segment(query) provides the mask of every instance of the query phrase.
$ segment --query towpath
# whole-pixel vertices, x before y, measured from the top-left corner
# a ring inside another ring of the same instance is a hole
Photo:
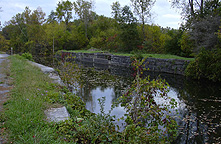
[[[8,85],[8,83],[7,76],[3,73],[3,69],[7,67],[3,67],[2,65],[3,61],[7,59],[8,55],[6,54],[0,54],[0,115],[3,111],[3,105],[7,100],[9,90],[10,92],[11,86]],[[5,129],[0,127],[0,144],[8,143],[6,141],[6,139],[2,133],[3,133]],[[3,125],[2,121],[0,119],[0,125]]]

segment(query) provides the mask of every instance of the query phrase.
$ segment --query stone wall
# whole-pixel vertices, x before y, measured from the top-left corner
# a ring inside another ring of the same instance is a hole
[[[131,58],[128,56],[119,56],[106,53],[82,53],[66,52],[62,52],[60,58],[64,60],[65,59],[69,61],[74,61],[72,60],[78,61],[96,64],[101,64],[107,66],[113,66],[128,67],[129,69],[131,62]],[[184,72],[186,68],[189,63],[190,62],[186,60],[170,59],[164,59],[150,58],[146,58],[145,63],[146,64],[145,66],[149,71],[160,72],[175,74],[184,75]]]

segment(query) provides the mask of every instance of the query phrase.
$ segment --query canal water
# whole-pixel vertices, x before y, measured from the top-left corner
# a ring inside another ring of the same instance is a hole
[[[207,81],[196,81],[188,79],[183,76],[164,73],[145,72],[145,75],[150,77],[150,79],[156,79],[160,77],[170,84],[168,95],[173,98],[179,103],[177,108],[178,112],[176,119],[179,126],[179,134],[174,143],[177,144],[188,144],[219,143],[221,140],[220,136],[221,134],[221,85],[220,83],[214,83]],[[121,67],[112,67],[104,65],[100,65],[91,63],[80,63],[79,66],[83,69],[81,74],[79,86],[77,89],[77,95],[79,95],[86,104],[86,108],[92,112],[96,113],[100,113],[100,106],[97,100],[105,96],[105,104],[104,109],[107,114],[111,110],[111,105],[122,93],[132,82],[132,72],[130,69]],[[118,118],[122,117],[125,113],[124,108],[119,106],[112,111],[110,115],[114,115]],[[159,103],[163,101],[156,98],[155,101]],[[117,124],[123,124],[123,121],[121,121]]]
[[[177,111],[178,109],[178,114],[176,120],[179,126],[179,135],[174,143],[184,144],[201,143],[216,143],[221,141],[220,137],[221,131],[220,115],[221,113],[221,85],[217,83],[214,83],[206,81],[195,81],[188,79],[183,76],[163,73],[146,72],[145,75],[150,77],[150,79],[156,79],[160,77],[170,84],[168,95],[173,98],[178,102]],[[120,96],[121,96],[123,91],[131,84],[132,80],[132,70],[127,68],[117,67],[108,67],[104,65],[96,65],[89,63],[80,63],[81,67],[83,67],[83,74],[81,78],[81,85],[77,93],[83,100],[86,104],[86,108],[92,112],[96,113],[100,113],[100,106],[98,101],[101,97],[105,97],[105,104],[104,109],[107,114],[111,108],[111,104]],[[110,115],[114,115],[118,118],[122,117],[125,113],[124,108],[119,106],[112,111]],[[161,103],[162,99],[155,99],[156,103]],[[121,120],[118,124],[122,122]]]

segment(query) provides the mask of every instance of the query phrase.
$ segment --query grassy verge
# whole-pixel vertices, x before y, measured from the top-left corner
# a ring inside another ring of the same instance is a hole
[[[55,143],[87,143],[93,140],[101,142],[102,137],[97,137],[97,132],[105,130],[108,130],[107,127],[110,127],[111,123],[102,116],[97,116],[88,111],[85,107],[85,103],[77,96],[68,91],[66,87],[62,87],[58,85],[51,83],[51,79],[46,75],[42,74],[39,68],[35,67],[31,65],[23,58],[19,56],[10,56],[9,58],[11,62],[10,67],[10,75],[13,79],[12,83],[14,87],[10,93],[10,99],[3,104],[5,109],[4,113],[0,115],[1,120],[0,123],[4,123],[4,125],[0,125],[0,128],[4,129],[8,134],[8,143],[31,143],[29,144],[38,143],[48,144]],[[56,107],[64,104],[72,117],[70,119],[63,122],[57,123],[50,123],[46,121],[46,117],[43,111],[51,107]],[[105,121],[106,127],[103,127],[101,121]]]
[[[98,50],[94,51],[82,50],[75,50],[70,52],[83,53],[104,53],[104,51],[96,51]]]
[[[188,60],[192,61],[195,59],[193,58],[188,58],[174,55],[166,54],[142,54],[142,56],[147,58],[148,57],[163,59],[175,59]],[[71,51],[69,52],[84,53],[104,53],[104,51],[95,51],[79,50],[73,50],[75,51]],[[125,56],[134,56],[134,54],[124,53],[110,53],[114,55]]]
[[[45,121],[44,110],[51,106],[50,104],[45,101],[45,94],[44,92],[51,89],[49,81],[52,81],[45,75],[43,75],[41,71],[37,68],[27,63],[27,61],[17,56],[13,56],[9,58],[11,62],[11,72],[10,74],[13,79],[13,83],[14,87],[11,91],[10,96],[10,100],[5,103],[5,111],[3,116],[5,123],[4,127],[6,128],[9,134],[9,142],[22,143],[61,143],[61,138],[56,132],[56,127],[53,127],[53,125]]]

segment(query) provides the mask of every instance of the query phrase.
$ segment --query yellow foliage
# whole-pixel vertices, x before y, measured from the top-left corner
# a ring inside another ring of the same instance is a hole
[[[6,52],[9,48],[9,44],[10,44],[9,40],[6,40],[5,37],[0,34],[0,51],[2,51]]]

